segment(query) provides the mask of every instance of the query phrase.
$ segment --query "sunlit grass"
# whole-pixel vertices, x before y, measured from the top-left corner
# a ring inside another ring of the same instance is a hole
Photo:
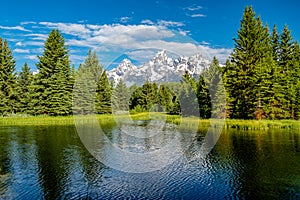
[[[146,113],[128,114],[129,113],[121,114],[115,114],[95,115],[69,116],[59,116],[55,117],[49,116],[22,116],[0,117],[0,126],[6,126],[29,125],[75,125],[75,118],[77,122],[84,123],[88,123],[94,119],[98,121],[100,125],[103,124],[110,124],[112,125],[116,123],[116,121],[135,120],[147,120],[154,119],[161,120],[178,125],[182,128],[187,130],[190,129],[195,129],[196,126],[199,129],[206,129],[210,126],[215,127],[221,127],[221,126],[225,129],[253,130],[280,129],[300,129],[300,121],[292,120],[245,120],[231,119],[212,121],[212,119],[199,119],[195,117],[182,117],[178,115],[168,115],[164,113]]]

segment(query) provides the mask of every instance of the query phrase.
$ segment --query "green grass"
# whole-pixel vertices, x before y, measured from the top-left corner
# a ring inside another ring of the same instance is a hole
[[[227,119],[224,121],[217,121],[212,123],[215,127],[221,126],[225,129],[254,130],[279,129],[300,129],[300,121],[292,120],[247,120]],[[61,116],[57,117],[45,116],[13,116],[9,117],[0,117],[0,126],[37,125],[75,125],[74,116]],[[137,114],[131,114],[130,116],[132,120],[149,120],[152,118],[163,120],[178,125],[184,129],[193,129],[198,126],[198,129],[207,128],[211,125],[211,120],[209,119],[199,119],[195,117],[181,117],[177,115],[167,115],[163,113],[139,113]],[[114,115],[108,114],[106,115],[96,115],[96,119],[98,120],[100,124],[114,124],[116,119],[120,120],[124,120],[128,119],[129,115],[124,114]],[[89,123],[94,116],[76,116],[76,122],[83,123]]]

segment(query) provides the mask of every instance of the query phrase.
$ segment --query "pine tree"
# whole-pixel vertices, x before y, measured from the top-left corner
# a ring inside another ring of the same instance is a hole
[[[148,111],[153,110],[151,111],[155,110],[154,105],[159,104],[159,101],[158,96],[159,98],[158,91],[158,87],[156,83],[151,83],[148,81],[147,80],[143,86],[136,89],[132,94],[130,98],[130,101],[129,106],[131,110],[135,109],[138,112]]]
[[[238,38],[234,39],[235,43],[235,47],[231,57],[231,64],[227,67],[231,68],[225,70],[227,79],[226,88],[229,93],[231,111],[231,117],[234,118],[251,119],[255,117],[259,119],[265,117],[265,112],[264,108],[268,105],[269,97],[266,93],[271,93],[268,88],[270,84],[269,78],[264,77],[270,72],[273,67],[273,53],[269,41],[269,36],[267,28],[263,26],[259,17],[256,18],[254,13],[251,7],[246,7],[244,13],[240,28],[238,31]]]
[[[201,75],[198,80],[197,85],[197,98],[199,107],[200,117],[203,118],[210,118],[211,116],[211,100],[209,90],[207,85],[205,82],[203,75]]]
[[[159,90],[158,88],[158,92],[159,104],[162,106],[163,110],[161,110],[165,112],[169,112],[171,111],[173,107],[173,103],[172,101],[173,97],[172,93],[168,87],[164,85],[160,85]]]
[[[181,88],[179,96],[179,100],[180,104],[181,112],[183,116],[200,116],[199,109],[199,107],[196,93],[197,91],[197,85],[195,79],[189,75],[190,74],[186,71],[184,75],[182,77],[181,84]]]
[[[282,79],[281,77],[282,82],[286,87],[284,88],[285,94],[284,94],[289,113],[291,118],[296,118],[295,114],[296,104],[296,97],[297,95],[295,82],[294,78],[297,73],[295,70],[297,65],[297,53],[295,48],[297,45],[293,40],[290,32],[287,26],[288,25],[285,25],[282,33],[280,36],[280,48],[279,65],[281,69]]]
[[[72,88],[71,75],[70,62],[67,48],[65,45],[65,41],[61,33],[57,30],[52,30],[49,35],[45,43],[44,47],[44,51],[42,56],[38,56],[39,61],[36,65],[39,71],[34,80],[34,94],[32,103],[34,108],[34,114],[61,115],[67,115],[71,113],[72,99]]]
[[[103,67],[101,66],[98,58],[96,53],[89,50],[86,58],[83,64],[80,65],[77,71],[73,77],[75,77],[75,80],[73,94],[73,114],[92,114],[97,112],[97,108],[96,108],[99,104],[99,100],[97,97],[96,91],[100,80],[101,75],[103,71]]]
[[[31,93],[31,88],[33,79],[33,75],[27,63],[25,63],[22,68],[17,78],[17,82],[18,100],[18,112],[23,113],[29,114],[31,110],[30,106],[32,91]]]
[[[15,113],[17,109],[16,106],[17,101],[16,88],[16,82],[15,65],[15,61],[12,54],[11,50],[9,49],[7,40],[3,41],[1,37],[0,38],[0,100],[1,98],[0,105],[0,115],[4,116],[7,115]]]
[[[118,111],[128,111],[129,109],[129,103],[130,95],[129,90],[126,85],[123,81],[124,80],[120,79],[115,88],[113,91],[112,98],[113,105],[113,109],[115,112]]]
[[[279,35],[278,33],[276,24],[274,24],[273,29],[272,35],[271,37],[272,41],[272,45],[273,53],[274,60],[278,62],[280,58],[279,59],[280,53],[280,40]]]
[[[108,114],[112,112],[111,106],[112,100],[111,102],[112,94],[112,89],[110,85],[109,81],[106,74],[106,71],[104,70],[97,85],[96,94],[96,113],[99,114]]]
[[[209,108],[206,112],[211,109],[211,115],[213,118],[217,118],[226,117],[225,109],[226,103],[226,99],[224,87],[222,79],[222,76],[219,62],[216,57],[214,57],[208,69],[204,71],[203,75],[205,82],[207,86],[207,91],[205,91],[204,87],[202,87],[202,92],[205,97],[205,93],[209,92],[209,96],[206,96],[205,102],[206,100],[206,104],[205,108]],[[202,83],[200,84],[203,84],[203,82],[201,79]]]

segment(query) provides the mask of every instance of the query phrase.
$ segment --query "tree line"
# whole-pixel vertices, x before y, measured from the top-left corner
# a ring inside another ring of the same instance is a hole
[[[52,30],[45,42],[42,55],[38,57],[37,69],[39,73],[33,75],[28,65],[25,63],[20,73],[15,72],[15,61],[6,41],[0,37],[0,96],[2,100],[0,104],[0,115],[5,116],[18,113],[32,115],[48,115],[55,116],[59,115],[86,114],[94,113],[103,114],[122,111],[139,112],[150,111],[161,111],[173,114],[180,114],[185,116],[194,115],[202,118],[221,117],[244,119],[300,119],[299,99],[300,95],[300,46],[292,37],[287,25],[284,26],[282,33],[278,33],[276,24],[270,32],[268,24],[264,25],[259,17],[255,13],[251,7],[246,7],[236,36],[234,40],[235,46],[229,58],[224,66],[214,57],[209,68],[204,71],[199,78],[191,77],[187,72],[183,75],[180,83],[155,83],[147,82],[141,86],[134,85],[128,88],[122,79],[116,85],[107,78],[106,72],[101,65],[95,52],[89,50],[86,59],[76,70],[71,63],[65,41],[61,33],[57,30]]]

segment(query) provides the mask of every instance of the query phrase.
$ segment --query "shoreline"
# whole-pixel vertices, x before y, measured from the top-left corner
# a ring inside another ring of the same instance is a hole
[[[76,120],[82,120],[82,123],[89,123],[96,115],[96,118],[100,124],[104,124],[109,123],[114,124],[116,119],[122,119],[127,120],[129,116],[133,120],[150,120],[151,117],[159,120],[165,120],[170,123],[173,123],[177,125],[184,124],[183,126],[187,126],[189,125],[194,126],[198,123],[199,129],[204,128],[208,128],[211,124],[214,127],[218,127],[223,126],[223,129],[250,130],[257,130],[280,129],[293,129],[300,130],[300,121],[294,120],[253,120],[231,119],[220,120],[216,119],[213,123],[209,123],[214,119],[199,119],[195,117],[182,117],[178,115],[167,115],[163,113],[138,113],[128,115],[124,114],[116,115],[111,114],[95,115],[87,115],[77,116]],[[12,116],[8,117],[0,117],[0,126],[23,126],[64,125],[75,125],[75,119],[74,116]]]

